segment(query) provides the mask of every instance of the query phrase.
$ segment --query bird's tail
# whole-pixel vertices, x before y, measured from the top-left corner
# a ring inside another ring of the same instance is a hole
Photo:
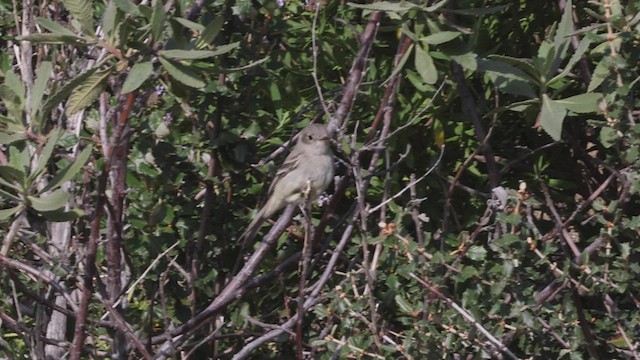
[[[244,232],[239,239],[240,244],[241,242],[242,249],[245,249],[254,239],[262,226],[265,219],[264,213],[264,209],[261,209],[255,216]]]

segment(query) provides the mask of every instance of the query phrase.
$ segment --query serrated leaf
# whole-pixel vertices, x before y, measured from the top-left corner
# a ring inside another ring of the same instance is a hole
[[[418,45],[415,49],[415,66],[417,71],[420,75],[425,83],[430,84],[436,84],[438,77],[437,71],[434,64],[433,59],[422,47]]]
[[[94,41],[84,38],[76,36],[65,35],[49,33],[39,33],[23,36],[19,36],[15,38],[18,40],[25,41],[29,41],[37,43],[54,44],[83,45],[90,45],[94,43]]]
[[[564,106],[551,99],[547,94],[543,94],[541,112],[540,110],[539,118],[541,127],[556,141],[560,141],[563,122],[567,111]]]
[[[0,210],[0,220],[5,220],[17,213],[23,209],[23,207],[22,205],[18,205],[18,206],[12,208]]]
[[[158,59],[170,76],[183,84],[193,88],[200,88],[205,86],[205,83],[198,76],[193,70],[183,65],[176,62],[171,61],[160,56]]]
[[[573,31],[573,19],[572,17],[573,9],[571,0],[568,0],[565,5],[563,15],[555,33],[555,36],[553,40],[554,55],[555,55],[550,65],[549,70],[546,75],[546,78],[551,78],[555,76],[562,61],[566,55],[571,39],[571,34]]]
[[[136,4],[129,0],[113,0],[113,3],[122,11],[127,14],[129,14],[135,16],[142,16],[141,12]]]
[[[51,96],[48,98],[43,107],[43,115],[47,114],[50,111],[70,95],[73,90],[81,84],[88,78],[94,74],[97,70],[97,68],[93,68],[79,75],[78,75],[67,83],[61,88],[53,92]]]
[[[92,152],[93,146],[89,145],[78,155],[74,161],[62,170],[57,173],[49,182],[39,193],[41,194],[47,191],[52,190],[57,188],[74,177],[82,168],[88,160]]]
[[[125,81],[122,88],[122,95],[133,91],[139,88],[153,73],[153,66],[151,61],[146,61],[148,62],[135,63],[129,72]]]
[[[47,220],[54,222],[65,222],[74,220],[85,215],[84,211],[80,209],[72,209],[68,211],[61,210],[47,211],[43,211],[39,213]]]
[[[201,48],[210,44],[220,32],[223,26],[225,19],[223,15],[218,15],[206,26],[201,35],[196,45],[197,48]]]
[[[57,210],[65,206],[69,197],[68,193],[60,189],[48,194],[37,197],[31,196],[27,196],[28,199],[32,208],[38,211],[52,211]]]
[[[85,33],[90,35],[94,35],[93,14],[93,8],[92,10],[93,2],[90,0],[61,0],[64,6],[71,14],[81,25],[82,29]]]
[[[423,42],[432,45],[437,45],[448,42],[460,36],[461,33],[454,31],[441,31],[427,36],[420,39]]]
[[[103,71],[97,71],[92,74],[74,89],[69,97],[67,104],[66,115],[70,116],[92,104],[94,102],[103,90],[111,73],[111,68]]]
[[[565,107],[566,109],[575,113],[595,113],[599,111],[598,103],[603,97],[603,95],[599,93],[584,93],[567,98],[555,100],[558,103]]]
[[[152,0],[152,8],[153,10],[150,22],[151,26],[151,33],[154,41],[159,41],[161,36],[164,29],[164,24],[166,16],[163,8],[163,4],[161,0]]]
[[[37,17],[36,20],[37,23],[46,29],[52,32],[60,35],[64,35],[76,37],[76,34],[59,23],[47,18]]]
[[[32,116],[35,116],[41,107],[42,99],[44,95],[49,78],[52,71],[52,63],[48,61],[43,61],[38,69],[34,86],[32,92],[30,102],[30,112]]]

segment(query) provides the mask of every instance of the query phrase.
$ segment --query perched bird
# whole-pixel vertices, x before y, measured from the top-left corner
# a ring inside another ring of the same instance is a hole
[[[325,126],[318,124],[308,124],[298,135],[297,143],[294,149],[287,157],[278,170],[269,188],[267,202],[258,212],[241,237],[242,245],[246,246],[256,235],[265,220],[284,207],[289,204],[301,204],[305,199],[314,200],[323,193],[334,177],[334,163],[333,154],[330,147],[330,138]],[[305,191],[309,191],[308,196],[305,197]]]

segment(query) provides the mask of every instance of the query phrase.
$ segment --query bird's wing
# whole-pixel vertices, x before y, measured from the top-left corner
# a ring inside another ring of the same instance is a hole
[[[300,160],[302,156],[302,152],[297,148],[289,154],[280,167],[277,171],[275,176],[269,188],[268,192],[269,196],[273,193],[275,187],[278,182],[297,167],[299,166]]]

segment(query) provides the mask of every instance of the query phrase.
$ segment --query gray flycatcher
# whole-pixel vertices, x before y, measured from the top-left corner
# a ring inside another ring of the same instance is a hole
[[[294,149],[286,158],[278,170],[270,186],[268,193],[268,199],[265,205],[261,208],[240,238],[244,247],[255,237],[265,220],[284,207],[289,204],[302,204],[306,198],[310,201],[317,199],[319,195],[323,193],[334,178],[334,163],[333,154],[330,147],[330,138],[325,126],[318,124],[308,124],[298,135],[297,143]],[[303,194],[308,190],[308,198]]]

